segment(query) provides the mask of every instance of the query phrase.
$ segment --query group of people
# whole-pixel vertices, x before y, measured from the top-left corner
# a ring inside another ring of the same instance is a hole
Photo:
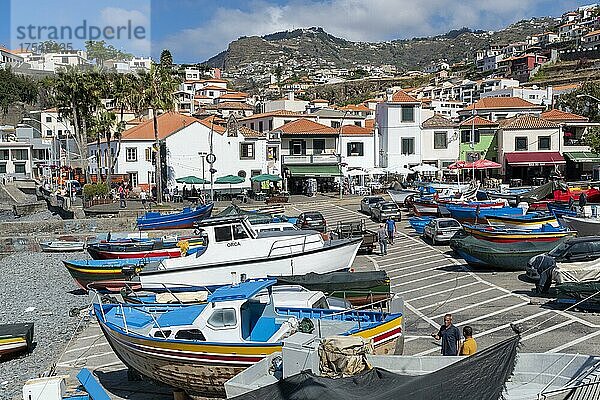
[[[393,245],[394,241],[394,237],[396,232],[396,224],[394,219],[388,218],[385,222],[381,224],[377,232],[378,241],[380,248],[380,252],[382,256],[387,255],[387,249],[388,245]]]
[[[461,341],[461,336],[458,328],[452,324],[452,315],[447,313],[444,317],[444,323],[437,332],[432,333],[432,337],[437,340],[441,340],[441,354],[445,356],[467,356],[475,354],[477,350],[477,344],[473,336],[473,328],[469,326],[463,326],[463,334],[464,340]]]

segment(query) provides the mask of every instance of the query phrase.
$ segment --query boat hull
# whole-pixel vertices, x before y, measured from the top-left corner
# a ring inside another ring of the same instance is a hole
[[[564,215],[562,219],[569,229],[576,231],[578,236],[593,236],[600,235],[600,218],[587,218],[575,217]]]
[[[175,229],[179,229],[192,228],[197,221],[210,217],[213,206],[213,202],[205,206],[195,208],[196,209],[173,214],[158,215],[151,214],[147,214],[137,219],[137,225],[139,230],[152,230]]]
[[[408,189],[397,190],[393,190],[389,189],[387,192],[390,196],[394,202],[400,206],[403,206],[406,200],[409,196],[417,195],[420,193],[416,190]]]
[[[548,224],[556,228],[561,226],[556,217],[552,216],[536,217],[531,218],[504,216],[496,216],[492,215],[486,217],[488,224],[502,226],[510,228],[530,230],[537,229],[542,229],[543,225]]]
[[[21,323],[19,324],[6,324],[0,325],[0,359],[12,357],[25,351],[30,351],[33,344],[33,339],[34,327],[33,323]]]
[[[563,238],[574,236],[576,232],[572,231],[548,232],[537,232],[533,231],[529,232],[525,231],[515,232],[507,232],[500,230],[480,230],[466,225],[462,227],[467,233],[478,239],[501,243],[511,243],[523,241],[538,242],[555,242]]]
[[[81,242],[41,242],[40,247],[43,252],[76,252],[83,251],[85,247],[85,243]]]
[[[248,279],[270,276],[293,275],[303,275],[311,272],[324,273],[350,269],[362,242],[362,238],[350,240],[341,240],[337,243],[321,248],[289,255],[283,255],[225,262],[216,264],[193,264],[196,259],[193,255],[186,257],[191,263],[181,267],[166,268],[159,264],[149,268],[144,268],[139,275],[139,280],[144,288],[163,288],[167,285],[186,285],[205,286],[226,284],[231,282],[232,272],[238,275],[245,274]]]
[[[104,321],[96,309],[99,324],[112,349],[122,362],[142,375],[177,388],[183,389],[191,396],[224,397],[224,383],[245,369],[273,353],[281,350],[281,343],[205,344],[188,341],[182,343],[154,340],[128,334],[121,329]],[[402,333],[402,317],[400,316],[375,327],[360,331],[354,334],[372,340],[376,354],[393,354]]]
[[[438,216],[438,207],[437,203],[433,202],[426,201],[414,200],[412,204],[413,214],[417,216]]]
[[[86,290],[88,285],[93,282],[110,282],[109,287],[113,289],[122,287],[124,282],[132,277],[123,274],[123,267],[128,267],[133,268],[133,273],[139,273],[148,262],[161,260],[157,257],[156,259],[134,260],[130,263],[124,262],[102,263],[97,260],[86,260],[82,261],[76,260],[72,261],[64,260],[63,262],[69,273],[75,281],[77,285]]]
[[[117,251],[101,250],[96,248],[90,247],[88,251],[92,258],[97,260],[118,259],[128,259],[152,257],[164,257],[173,258],[181,256],[181,249],[177,247],[155,250],[127,251]]]

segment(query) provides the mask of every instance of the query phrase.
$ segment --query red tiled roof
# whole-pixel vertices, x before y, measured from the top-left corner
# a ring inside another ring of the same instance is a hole
[[[197,119],[189,116],[172,112],[162,114],[157,117],[158,127],[158,135],[161,140],[196,122],[202,122]],[[136,126],[124,131],[122,134],[122,140],[154,140],[154,132],[153,119],[149,119]]]
[[[533,108],[542,109],[545,107],[543,106],[536,105],[525,100],[517,97],[486,97],[477,101],[477,102],[466,107],[465,110],[482,109],[512,108]]]
[[[264,137],[267,135],[266,134],[249,128],[244,126],[239,126],[238,131],[245,137]]]
[[[365,127],[364,128],[356,125],[343,125],[341,130],[343,135],[372,135],[373,133],[372,129]]]
[[[582,84],[580,83],[576,83],[572,84],[568,84],[552,86],[554,91],[559,91],[572,89],[576,89],[582,86]]]
[[[529,115],[521,115],[500,121],[499,124],[502,129],[506,129],[510,130],[517,129],[551,129],[560,127],[558,124],[549,120],[543,119],[537,116]]]
[[[276,129],[284,134],[306,134],[329,135],[333,135],[339,133],[337,129],[303,118],[301,118],[283,125],[280,128]]]
[[[342,107],[339,107],[340,110],[357,111],[364,111],[368,112],[372,111],[371,109],[362,104],[358,105],[354,105],[350,104]]]
[[[280,116],[278,117],[285,117],[308,118],[317,118],[314,116],[312,116],[301,113],[285,110],[277,110],[275,111],[267,112],[253,115],[239,120],[247,120],[260,118]]]
[[[587,122],[589,119],[586,117],[556,109],[554,109],[543,112],[540,117],[546,120],[557,121],[574,121]]]
[[[311,101],[313,104],[316,103],[329,103],[329,101],[324,99],[315,99]]]
[[[246,98],[249,96],[248,93],[240,92],[234,92],[230,93],[227,93],[221,96],[220,95],[220,99],[237,99]]]
[[[212,90],[227,91],[227,89],[222,87],[210,85],[209,85],[199,89],[202,90]]]
[[[489,120],[485,118],[479,116],[475,116],[468,119],[464,121],[459,124],[460,127],[469,126],[494,126],[492,127],[498,126],[498,123]]]
[[[419,103],[419,100],[418,100],[414,97],[408,94],[403,90],[401,90],[397,92],[392,96],[392,102],[401,103]]]
[[[220,109],[218,110],[224,109],[245,110],[253,110],[253,108],[251,105],[241,102],[221,102],[216,105],[216,109]]]
[[[223,134],[226,132],[226,128],[223,126],[218,124],[226,122],[222,119],[216,116],[211,116],[198,121],[207,128],[213,129],[213,131],[219,133],[219,134]]]
[[[558,152],[520,152],[511,152],[505,153],[505,159],[507,163],[511,165],[524,166],[528,166],[532,163],[538,165],[546,165],[565,164],[564,157]]]
[[[587,37],[595,35],[600,34],[600,30],[595,30],[593,31],[588,33],[583,36],[583,37]]]
[[[450,120],[446,118],[440,114],[434,114],[433,116],[426,120],[422,123],[423,128],[437,128],[452,127],[456,126],[456,124]]]

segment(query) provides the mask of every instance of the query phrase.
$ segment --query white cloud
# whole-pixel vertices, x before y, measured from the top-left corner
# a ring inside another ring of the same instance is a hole
[[[530,17],[535,7],[535,0],[462,0],[458,1],[440,0],[321,0],[309,2],[300,0],[290,0],[286,5],[275,5],[262,0],[257,0],[251,3],[250,12],[232,8],[217,8],[211,18],[193,29],[185,29],[174,34],[159,43],[160,48],[169,48],[177,60],[194,61],[202,61],[225,49],[230,42],[241,36],[262,35],[284,30],[315,26],[319,26],[329,33],[354,41],[378,41],[432,35],[442,33],[465,26],[476,29],[497,29],[522,18]]]
[[[133,53],[138,56],[150,56],[151,50],[151,46],[150,15],[150,11],[149,7],[144,7],[133,9],[128,9],[116,7],[106,7],[100,10],[99,17],[101,26],[111,26],[116,29],[123,26],[127,27],[130,22],[133,28],[140,27],[144,28],[143,39],[140,34],[139,38],[134,35],[119,40],[115,39],[111,40],[106,40],[106,42],[121,50]]]

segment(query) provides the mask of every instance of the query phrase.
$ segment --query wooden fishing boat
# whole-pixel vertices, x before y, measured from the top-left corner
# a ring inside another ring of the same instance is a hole
[[[0,360],[16,355],[25,351],[30,351],[33,345],[34,323],[18,323],[16,324],[0,324]]]
[[[432,199],[426,198],[415,198],[412,202],[412,208],[414,216],[438,216],[438,205],[436,201]]]
[[[485,218],[490,225],[501,226],[508,228],[523,229],[527,230],[532,229],[541,229],[543,225],[548,224],[554,227],[558,228],[561,226],[557,218],[553,215],[537,213],[529,213],[520,216],[502,215],[487,215]]]
[[[429,216],[418,217],[414,216],[416,217],[410,217],[408,220],[411,227],[419,234],[423,234],[425,225],[426,225],[435,217]]]
[[[161,238],[140,240],[134,239],[122,239],[108,242],[104,241],[88,245],[87,251],[93,259],[101,260],[106,259],[115,259],[161,257],[175,258],[185,254],[204,251],[205,245],[204,237],[198,236],[177,236],[175,237],[165,237]]]
[[[576,231],[578,236],[595,236],[600,234],[600,218],[596,217],[582,217],[562,215],[562,219],[567,227],[571,230]]]
[[[86,290],[88,285],[93,282],[111,282],[103,285],[112,288],[121,288],[126,280],[128,280],[134,273],[139,273],[144,266],[151,262],[163,261],[164,257],[158,257],[156,258],[140,258],[134,259],[130,258],[124,259],[100,260],[63,260],[63,263],[78,286]]]
[[[450,204],[445,205],[452,218],[453,218],[461,222],[473,222],[477,220],[484,220],[485,218],[497,216],[512,216],[514,217],[523,215],[523,209],[516,207],[501,207],[499,208],[490,206],[488,207],[474,207]]]
[[[81,241],[69,241],[57,240],[55,241],[50,241],[40,242],[40,247],[43,252],[72,252],[83,251],[85,247],[85,242]]]
[[[524,270],[530,258],[549,251],[566,238],[553,242],[547,242],[521,241],[504,243],[478,239],[470,235],[466,236],[453,238],[451,246],[460,255],[471,265],[488,268],[494,270],[502,270],[519,271]]]
[[[575,236],[576,232],[560,228],[555,228],[550,225],[544,225],[542,229],[538,230],[528,230],[510,229],[495,227],[488,225],[477,225],[463,224],[463,228],[465,232],[479,239],[501,243],[506,243],[523,241],[542,242],[555,242],[563,238],[568,237]]]
[[[214,203],[210,203],[206,205],[198,206],[195,209],[185,208],[179,213],[166,214],[162,214],[158,212],[148,212],[137,220],[137,225],[139,230],[177,229],[192,228],[197,221],[210,217]]]
[[[402,340],[402,313],[389,313],[351,310],[340,312],[333,310],[280,307],[274,308],[271,292],[276,280],[262,279],[247,281],[215,290],[208,298],[206,304],[182,305],[94,304],[94,313],[104,334],[116,355],[129,367],[150,378],[184,390],[191,396],[222,397],[224,393],[223,383],[238,373],[274,352],[281,350],[282,339],[298,331],[310,333],[315,330],[328,335],[356,335],[372,341],[376,354],[393,354]],[[269,294],[270,301],[264,303],[256,299],[257,294],[266,290]],[[396,297],[392,302],[392,307],[400,307]]]
[[[577,212],[574,210],[566,203],[548,202],[547,205],[548,212],[554,215],[555,217],[560,218],[565,215],[572,216],[576,216]]]

